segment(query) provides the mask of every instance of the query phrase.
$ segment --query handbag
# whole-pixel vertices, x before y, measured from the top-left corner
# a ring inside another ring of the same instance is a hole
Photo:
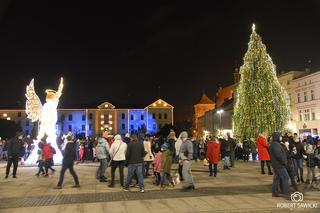
[[[114,155],[115,156],[118,152],[122,144],[121,142],[117,150]],[[111,160],[109,162],[109,166],[111,166],[113,161],[113,158],[111,158]]]

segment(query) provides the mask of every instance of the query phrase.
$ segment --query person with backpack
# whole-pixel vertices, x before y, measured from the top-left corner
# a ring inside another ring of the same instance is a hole
[[[49,168],[52,172],[52,175],[55,171],[56,170],[51,167],[54,165],[53,156],[56,152],[54,148],[52,147],[50,143],[47,143],[46,138],[47,140],[47,135],[46,135],[41,139],[43,143],[43,155],[45,167],[45,177],[48,177],[48,172]]]
[[[96,179],[97,179],[101,182],[107,182],[106,177],[104,176],[107,166],[108,161],[110,157],[109,152],[109,145],[106,139],[99,137],[97,141],[99,141],[98,142],[95,148],[96,156],[99,161],[100,164],[96,173]]]

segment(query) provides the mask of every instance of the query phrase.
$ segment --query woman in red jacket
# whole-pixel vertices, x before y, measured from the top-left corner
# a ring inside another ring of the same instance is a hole
[[[217,173],[217,165],[220,160],[220,144],[219,142],[215,136],[212,140],[211,137],[210,135],[207,147],[206,158],[209,164],[209,169],[210,175],[208,176],[212,176],[214,173],[214,177],[216,177]],[[212,168],[212,166],[213,164],[214,168]]]
[[[44,143],[43,146],[43,150],[42,148],[43,153],[43,157],[45,162],[45,170],[46,174],[43,176],[48,177],[48,170],[50,169],[52,172],[53,174],[55,171],[56,170],[51,167],[54,165],[53,159],[53,155],[54,155],[56,151],[54,149],[51,145],[51,144],[46,142],[46,138],[43,138],[42,141]]]
[[[258,153],[259,159],[261,162],[261,174],[266,174],[264,170],[265,160],[268,168],[268,173],[269,175],[273,175],[273,173],[271,171],[270,162],[270,158],[268,150],[269,149],[269,145],[265,137],[261,134],[260,133],[256,142],[256,146],[258,150]]]

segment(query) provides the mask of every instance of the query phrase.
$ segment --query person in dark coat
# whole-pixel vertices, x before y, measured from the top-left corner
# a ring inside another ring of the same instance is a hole
[[[214,137],[212,140],[210,136],[208,143],[208,145],[206,153],[206,160],[208,161],[209,165],[209,176],[212,176],[214,173],[214,177],[216,177],[217,173],[217,165],[220,160],[220,145],[219,141]]]
[[[274,170],[273,182],[272,187],[272,196],[274,197],[278,197],[280,193],[278,189],[280,185],[281,188],[281,192],[287,197],[289,197],[289,176],[287,171],[286,168],[288,162],[287,161],[286,152],[282,147],[280,143],[281,139],[281,134],[278,132],[274,132],[272,135],[272,141],[270,147],[270,155],[272,166]]]
[[[8,160],[6,170],[6,174],[5,178],[8,178],[8,176],[10,172],[11,165],[13,164],[13,178],[17,178],[16,175],[17,170],[18,166],[19,158],[23,156],[24,154],[24,147],[22,141],[22,133],[18,132],[17,132],[15,137],[14,137],[7,142],[7,144]]]
[[[297,177],[297,183],[298,183],[301,181],[302,184],[304,182],[303,173],[303,155],[305,154],[304,147],[297,134],[298,133],[294,133],[294,143],[291,149],[293,154],[293,161],[295,174]]]
[[[286,154],[287,162],[286,169],[290,178],[291,184],[295,191],[298,191],[297,185],[295,179],[295,175],[294,171],[293,160],[292,158],[294,154],[290,151],[289,146],[290,148],[289,137],[286,138],[286,140],[288,141],[282,141],[281,144],[282,148],[285,150]],[[285,138],[283,139],[284,140]]]
[[[250,149],[250,143],[248,139],[245,139],[243,142],[243,160],[244,162],[248,162],[249,161]]]
[[[228,131],[227,136],[227,140],[230,144],[230,163],[231,167],[234,167],[235,159],[235,151],[237,143],[236,143],[235,139],[231,137],[230,133]]]
[[[224,165],[224,170],[229,169],[230,169],[231,164],[230,161],[231,148],[231,144],[230,141],[228,141],[223,138],[222,138],[218,141],[220,141],[221,147],[221,158],[223,159]]]
[[[134,175],[137,175],[140,191],[142,193],[144,193],[144,183],[143,166],[145,153],[144,152],[144,147],[143,143],[139,142],[138,143],[138,139],[137,135],[133,134],[131,137],[131,142],[127,145],[126,159],[128,166],[128,174],[126,183],[124,189],[125,191],[129,191],[129,186]]]
[[[252,159],[253,161],[257,160],[257,147],[256,146],[253,138],[251,138],[249,142],[250,142],[250,150],[252,155]]]
[[[79,188],[80,186],[78,177],[73,167],[74,166],[74,162],[76,159],[76,145],[73,140],[72,137],[73,136],[67,136],[67,142],[64,152],[63,150],[63,155],[62,168],[60,174],[59,182],[55,188],[56,189],[62,189],[63,179],[64,181],[64,175],[67,169],[69,169],[71,175],[73,176],[75,184],[73,187],[74,188]]]

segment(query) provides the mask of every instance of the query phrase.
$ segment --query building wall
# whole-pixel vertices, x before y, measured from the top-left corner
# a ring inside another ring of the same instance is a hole
[[[294,92],[295,90],[294,96],[295,95],[294,100],[296,104],[295,114],[297,122],[297,129],[300,134],[307,134],[320,135],[320,71],[313,73],[308,75],[297,79],[293,81],[295,87]]]

